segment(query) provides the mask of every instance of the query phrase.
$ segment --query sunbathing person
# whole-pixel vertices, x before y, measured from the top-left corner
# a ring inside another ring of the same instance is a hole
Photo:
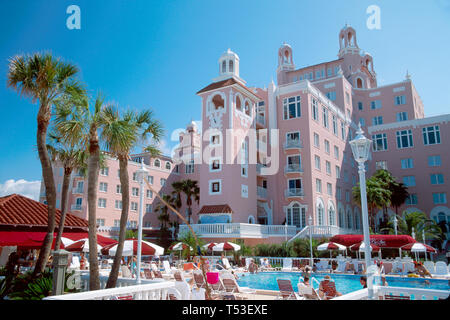
[[[430,276],[428,277],[432,278],[432,276],[430,272],[425,268],[421,262],[418,262],[414,261],[415,268],[415,272],[420,276],[423,277]]]
[[[309,281],[309,277],[307,276],[305,276],[303,282],[299,282],[298,285],[298,287],[299,293],[307,299],[316,300],[319,298],[311,285]]]
[[[331,282],[331,277],[327,274],[324,278],[324,280],[320,282],[319,289],[319,293],[320,297],[327,300],[327,299],[331,299],[338,296],[341,296],[342,294],[336,290],[335,284],[332,280]]]
[[[272,268],[272,267],[269,262],[267,258],[264,258],[262,265],[262,267],[267,268]]]

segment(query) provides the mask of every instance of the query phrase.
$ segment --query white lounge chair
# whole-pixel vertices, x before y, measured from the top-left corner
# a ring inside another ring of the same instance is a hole
[[[346,264],[347,262],[344,260],[338,260],[338,265],[336,269],[336,270],[333,271],[336,273],[343,273],[345,272]]]
[[[432,275],[447,277],[449,277],[449,270],[448,272],[447,265],[442,261],[437,261],[435,267],[436,267],[435,272],[436,273]]]
[[[283,260],[283,264],[282,271],[292,271],[292,259],[290,258],[286,258],[284,259]]]
[[[176,271],[178,270],[174,267],[171,267],[169,262],[166,260],[164,261],[163,262],[163,266],[166,274],[172,274]]]
[[[125,278],[132,278],[132,275],[130,269],[129,270],[128,266],[123,265],[122,267],[121,265],[122,277]]]
[[[190,300],[191,298],[191,288],[189,284],[185,281],[175,281],[175,287],[180,293],[181,294],[181,298],[178,300]]]
[[[432,274],[436,273],[435,272],[435,266],[434,262],[430,261],[425,261],[424,264],[423,264],[426,269]]]

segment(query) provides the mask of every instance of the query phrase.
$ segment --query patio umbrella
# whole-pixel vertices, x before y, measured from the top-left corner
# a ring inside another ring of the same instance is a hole
[[[347,247],[343,245],[337,243],[331,242],[327,242],[329,243],[324,243],[318,246],[317,249],[319,251],[324,251],[329,250],[330,252],[330,259],[331,257],[331,252],[332,250],[336,250],[343,251],[347,249]]]
[[[155,255],[159,256],[164,254],[164,248],[150,242],[142,240],[142,248],[141,255]],[[137,255],[137,249],[138,243],[137,239],[126,239],[124,243],[122,256],[128,256]],[[118,244],[107,246],[101,250],[102,254],[113,256],[116,254]]]
[[[241,247],[239,245],[229,242],[223,242],[225,243],[220,243],[213,247],[213,251],[226,251],[233,250],[237,251],[240,250]]]
[[[213,242],[209,243],[201,247],[203,248],[207,250],[208,250],[212,251],[213,249],[217,244],[218,243]]]
[[[427,252],[436,253],[437,251],[436,249],[428,245],[422,243],[416,242],[417,243],[412,243],[405,245],[400,248],[401,250],[405,250],[410,251],[415,253],[416,259],[417,261],[417,253],[420,252],[424,252],[425,256],[425,260],[426,258],[426,254]]]
[[[89,252],[89,241],[86,237],[85,239],[81,239],[77,241],[74,242],[66,247],[65,246],[65,250],[73,252]],[[97,251],[100,252],[102,248],[103,247],[98,244],[97,245]]]
[[[364,242],[361,242],[350,246],[350,250],[354,251],[358,251],[359,253],[364,252],[365,248],[365,246]],[[373,252],[378,252],[379,256],[380,260],[381,258],[381,249],[379,246],[372,244],[370,244],[370,251]]]
[[[177,243],[169,247],[170,250],[176,251],[180,251],[184,250],[188,248],[191,250],[193,250],[193,248],[182,242],[178,242],[180,243]]]

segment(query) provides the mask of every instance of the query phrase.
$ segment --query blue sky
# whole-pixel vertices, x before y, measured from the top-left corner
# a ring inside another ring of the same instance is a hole
[[[124,108],[129,107],[136,109],[151,108],[166,128],[166,149],[174,144],[169,138],[172,131],[200,118],[200,98],[194,93],[209,83],[218,73],[217,58],[229,47],[240,56],[240,75],[251,86],[265,87],[275,76],[278,48],[284,40],[293,47],[294,61],[297,68],[335,59],[338,51],[338,32],[347,23],[356,28],[359,47],[372,54],[380,85],[402,81],[408,69],[425,105],[426,117],[450,112],[449,54],[450,50],[450,0],[411,1],[319,0],[231,0],[227,1],[209,0],[157,1],[147,0],[89,0],[18,0],[0,2],[0,195],[8,180],[37,181],[41,179],[41,169],[35,145],[37,106],[6,87],[8,59],[16,54],[48,51],[81,68],[80,79],[86,83],[91,93],[102,92],[109,101],[114,101]],[[66,8],[73,3],[81,8],[81,30],[69,30],[66,26]],[[381,30],[368,30],[366,8],[374,3],[381,8]],[[9,193],[16,189],[9,187]]]

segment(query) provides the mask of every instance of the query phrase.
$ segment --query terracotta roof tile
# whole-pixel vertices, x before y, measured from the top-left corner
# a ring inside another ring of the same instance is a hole
[[[0,198],[0,225],[34,226],[48,226],[48,216],[47,205],[18,194],[13,194]],[[88,228],[88,221],[80,218],[72,214],[66,213],[65,227],[75,227]],[[61,213],[60,209],[56,209],[56,215],[55,217],[56,223],[58,227]]]
[[[224,87],[230,86],[236,84],[238,85],[253,95],[257,97],[261,100],[264,100],[259,95],[252,90],[233,78],[229,78],[224,80],[212,83],[205,87],[196,93],[198,94],[209,91]]]
[[[233,213],[232,209],[226,204],[222,205],[209,205],[203,206],[199,212],[199,214],[203,214],[220,213]]]

